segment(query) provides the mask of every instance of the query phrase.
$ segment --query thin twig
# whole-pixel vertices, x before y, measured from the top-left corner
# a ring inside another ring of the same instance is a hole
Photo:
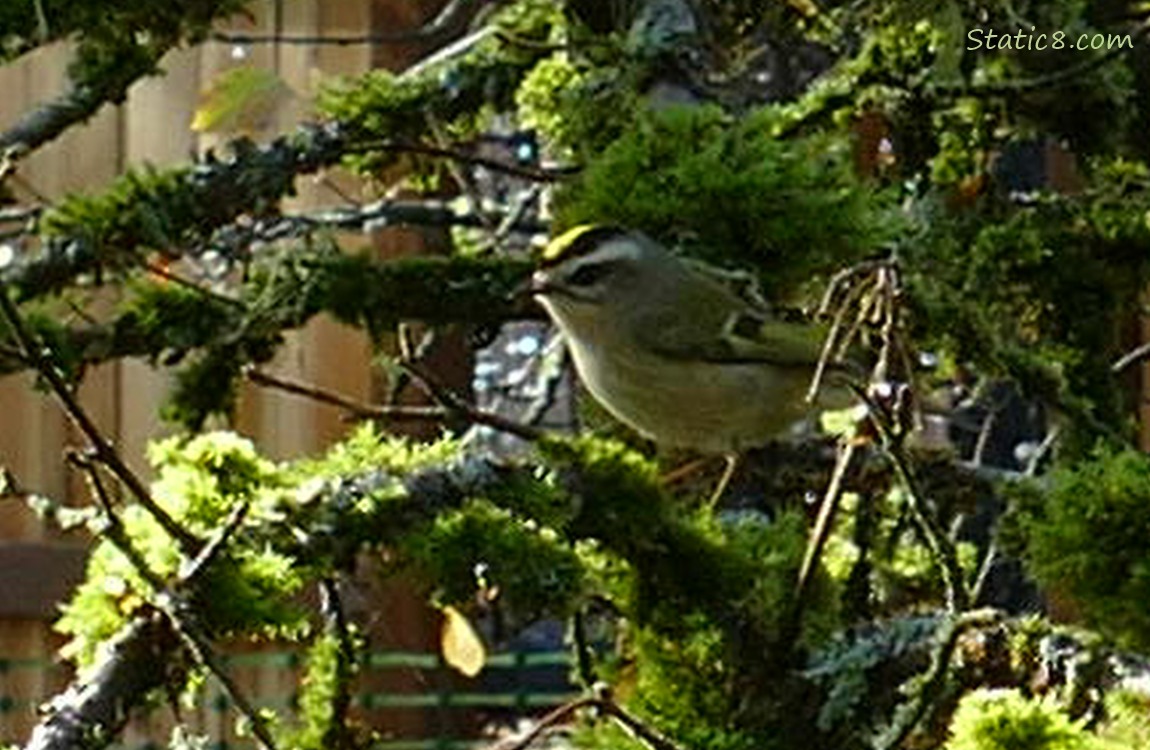
[[[239,299],[222,294],[173,272],[159,264],[152,262],[145,262],[144,267],[148,272],[165,280],[188,289],[202,295],[236,307],[245,308],[245,303]]]
[[[681,750],[678,745],[634,716],[610,699],[601,699],[599,707],[604,713],[612,718],[634,737],[655,750]]]
[[[578,173],[578,168],[535,168],[523,166],[501,160],[468,153],[456,149],[416,143],[392,141],[368,141],[345,148],[345,153],[369,153],[373,151],[389,151],[418,154],[449,159],[481,167],[531,181],[552,183],[566,179]]]
[[[194,659],[211,673],[223,688],[229,699],[250,723],[252,732],[265,750],[276,750],[276,743],[266,722],[258,710],[247,698],[223,667],[210,645],[209,639],[202,633],[190,606],[180,598],[167,591],[167,597],[162,597],[163,610],[168,616],[175,630]]]
[[[832,529],[834,516],[843,495],[843,481],[854,456],[855,444],[853,440],[847,438],[841,444],[833,471],[821,504],[819,514],[805,553],[799,573],[794,592],[791,611],[785,625],[782,638],[784,644],[794,643],[801,631],[802,619],[813,574]]]
[[[1024,470],[1024,476],[1031,477],[1036,475],[1042,460],[1050,451],[1056,442],[1060,434],[1060,430],[1058,426],[1054,426],[1047,433],[1032,455],[1028,459],[1027,464]]]
[[[274,375],[252,367],[244,369],[244,376],[253,383],[312,399],[318,402],[338,407],[359,418],[377,420],[442,420],[449,412],[441,407],[403,406],[386,406],[365,403],[331,390],[278,375]]]
[[[451,390],[421,365],[413,360],[400,360],[401,367],[415,379],[427,393],[445,408],[457,414],[470,423],[485,426],[532,442],[540,439],[545,435],[544,431],[536,428],[478,408]]]
[[[553,53],[572,49],[572,45],[565,43],[555,43],[530,39],[513,34],[505,29],[496,29],[494,33],[495,37],[506,44],[537,52]],[[597,46],[607,47],[603,43]]]
[[[1111,372],[1115,374],[1119,374],[1130,366],[1143,360],[1150,356],[1150,341],[1140,345],[1123,355],[1111,364]]]
[[[100,478],[97,464],[88,456],[73,452],[69,457],[73,463],[83,470],[106,519],[105,535],[128,560],[156,596],[156,604],[169,620],[173,629],[182,639],[195,660],[210,671],[220,682],[230,699],[252,724],[252,731],[267,750],[275,750],[275,742],[264,720],[223,669],[198,624],[198,617],[182,596],[168,586],[148,565],[143,555],[136,549],[121,520]],[[175,586],[182,588],[191,585],[219,554],[246,514],[248,503],[237,503],[222,528],[202,549],[181,574]]]
[[[471,174],[461,169],[457,160],[451,158],[445,162],[445,168],[466,200],[471,213],[479,217],[484,223],[484,229],[490,234],[494,233],[496,226],[494,222],[487,218],[482,210],[483,200],[479,187]],[[450,150],[445,146],[450,140],[432,111],[427,111],[424,116],[428,133],[437,143],[434,148],[444,151]]]
[[[51,350],[41,348],[25,325],[15,304],[8,295],[7,287],[0,284],[0,310],[25,356],[39,374],[48,384],[69,417],[85,436],[97,460],[109,468],[115,477],[126,486],[135,498],[176,542],[186,554],[193,554],[200,546],[200,541],[171,517],[152,497],[140,478],[130,469],[79,403],[51,360]]]
[[[525,750],[555,727],[569,722],[576,713],[584,709],[595,709],[616,722],[636,739],[654,750],[682,750],[678,745],[624,709],[607,694],[576,699],[555,709],[538,720],[534,727],[523,735],[496,743],[490,746],[487,750]]]
[[[170,618],[174,629],[196,661],[206,668],[217,679],[232,702],[250,723],[253,733],[266,750],[276,750],[276,743],[264,718],[247,698],[224,668],[211,646],[211,640],[206,634],[197,613],[191,608],[186,599],[170,589],[159,592],[159,602],[163,610]],[[240,527],[250,507],[250,502],[236,502],[220,528],[190,563],[183,566],[177,585],[181,588],[186,588],[199,578],[222,553],[227,543]]]
[[[525,750],[537,740],[556,726],[567,723],[578,711],[587,708],[597,707],[600,699],[593,697],[583,697],[560,706],[537,720],[532,728],[522,735],[500,741],[490,746],[487,750]]]
[[[884,417],[881,407],[865,393],[860,393],[866,402],[871,414],[871,421],[880,435],[884,451],[889,458],[906,495],[911,515],[924,537],[934,557],[939,563],[947,595],[947,609],[952,612],[960,612],[968,608],[969,599],[956,550],[938,524],[929,514],[925,506],[912,468],[900,440],[894,433]]]
[[[142,553],[137,550],[116,510],[114,505],[100,477],[98,465],[88,456],[75,451],[69,453],[68,460],[83,472],[104,518],[104,526],[102,533],[128,561],[149,587],[157,592],[163,591],[166,585],[160,576],[151,569]]]
[[[250,507],[250,503],[246,501],[236,502],[222,526],[203,547],[189,564],[185,566],[180,575],[181,579],[185,581],[190,581],[195,578],[218,558],[226,544],[240,527]]]
[[[986,589],[987,583],[993,568],[998,558],[998,547],[996,538],[991,538],[981,564],[970,593],[970,600],[971,606],[978,606]]]
[[[835,346],[839,339],[839,333],[849,307],[845,303],[836,311],[830,328],[825,337],[823,347],[821,352],[805,398],[808,403],[813,403],[818,395]]]
[[[336,208],[305,214],[283,214],[243,229],[230,244],[247,244],[252,238],[268,242],[310,234],[319,228],[363,231],[374,224],[387,226],[409,224],[418,226],[481,228],[493,221],[503,221],[507,216],[500,211],[488,210],[481,215],[458,211],[446,202],[438,200],[383,200],[352,208]],[[550,228],[547,222],[524,217],[514,223],[511,230],[526,233],[544,233]]]
[[[995,427],[1001,408],[996,406],[989,411],[980,428],[971,459],[971,463],[975,466],[981,466],[990,437]]]
[[[593,655],[586,630],[585,613],[584,608],[578,608],[572,616],[572,639],[577,661],[576,673],[585,688],[590,689],[597,681]]]
[[[431,372],[422,366],[421,361],[432,340],[430,330],[420,345],[416,346],[412,340],[410,327],[400,324],[397,337],[400,354],[398,362],[403,371],[415,380],[431,397],[445,408],[473,424],[486,426],[531,442],[541,439],[545,432],[534,427],[479,408],[457,394],[444,384]]]
[[[533,184],[511,207],[506,215],[490,233],[490,235],[479,249],[478,253],[486,253],[496,249],[525,221],[528,211],[542,193],[541,186]]]

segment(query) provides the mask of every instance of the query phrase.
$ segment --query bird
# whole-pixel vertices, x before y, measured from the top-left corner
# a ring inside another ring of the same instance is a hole
[[[806,396],[823,351],[825,327],[775,317],[765,302],[732,282],[732,275],[686,260],[640,231],[612,225],[580,225],[559,235],[547,245],[528,287],[562,333],[579,377],[589,392],[611,415],[657,444],[728,456],[728,473],[720,483],[720,491],[735,469],[731,456],[770,441],[801,420],[812,408]]]

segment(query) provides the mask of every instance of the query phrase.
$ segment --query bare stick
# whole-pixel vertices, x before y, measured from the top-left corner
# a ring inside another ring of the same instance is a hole
[[[822,501],[819,514],[802,562],[796,584],[790,611],[783,625],[781,640],[785,648],[794,644],[800,633],[813,573],[833,527],[833,519],[843,493],[843,481],[853,457],[855,449],[854,443],[849,439],[841,444],[833,471]]]
[[[472,154],[456,149],[409,142],[383,141],[369,141],[347,148],[346,153],[360,153],[376,151],[387,151],[417,154],[449,159],[528,180],[548,183],[561,181],[575,175],[578,170],[574,168],[561,169],[557,168],[535,168],[518,165],[507,161]]]
[[[580,698],[557,708],[540,719],[530,731],[519,737],[499,742],[491,746],[488,750],[525,750],[555,727],[567,723],[578,711],[589,708],[596,709],[615,721],[635,738],[654,750],[682,750],[679,746],[625,710],[608,695]]]
[[[156,595],[156,603],[169,620],[174,631],[179,635],[194,658],[217,678],[232,701],[251,723],[253,732],[267,750],[275,750],[275,743],[265,722],[223,669],[198,624],[198,618],[183,597],[170,588],[148,565],[142,554],[135,547],[122,522],[100,478],[98,466],[88,457],[74,452],[69,459],[85,472],[90,485],[106,519],[105,535],[127,559]],[[238,503],[221,529],[186,568],[177,582],[177,586],[186,587],[211,564],[242,521],[249,506],[245,503]]]
[[[854,441],[847,439],[842,444],[833,471],[822,501],[819,514],[801,566],[795,592],[795,603],[801,614],[802,604],[814,570],[833,526],[833,519],[843,493],[843,481],[854,456],[855,448]]]
[[[968,608],[969,599],[957,553],[953,544],[925,508],[911,464],[899,439],[894,433],[884,417],[881,407],[865,392],[857,391],[868,405],[873,424],[881,437],[884,451],[891,460],[896,474],[906,493],[911,516],[922,533],[933,555],[939,564],[947,594],[947,609],[952,612],[960,612]]]
[[[491,412],[485,412],[457,394],[419,362],[422,346],[414,347],[411,337],[411,330],[402,325],[399,329],[399,366],[419,384],[433,398],[447,410],[459,415],[470,423],[477,424],[532,442],[537,441],[544,436],[544,431]]]
[[[177,522],[155,502],[139,477],[129,468],[77,400],[51,360],[51,351],[41,348],[25,325],[5,286],[0,286],[0,310],[25,357],[48,384],[69,417],[85,436],[97,460],[108,467],[116,478],[123,483],[137,500],[178,544],[185,553],[194,553],[200,547],[200,541]]]
[[[471,423],[488,427],[533,442],[542,438],[546,432],[535,427],[512,420],[495,413],[479,409],[446,386],[420,364],[410,359],[401,359],[400,364],[421,386],[427,393],[445,408]]]
[[[312,399],[318,402],[338,407],[356,417],[378,420],[441,420],[449,412],[441,407],[401,406],[386,406],[365,403],[331,390],[278,375],[274,375],[252,367],[244,369],[244,376],[253,383]]]
[[[1139,362],[1150,356],[1150,341],[1140,345],[1123,355],[1111,365],[1111,372],[1115,374],[1119,374],[1130,366]]]

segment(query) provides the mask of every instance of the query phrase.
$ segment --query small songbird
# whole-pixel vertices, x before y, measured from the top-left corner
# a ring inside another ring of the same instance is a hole
[[[763,444],[797,422],[812,408],[805,396],[821,354],[825,330],[814,325],[777,319],[751,295],[739,292],[724,275],[682,259],[642,233],[611,226],[578,226],[550,242],[530,289],[565,336],[577,372],[590,393],[615,417],[657,443],[728,455]]]

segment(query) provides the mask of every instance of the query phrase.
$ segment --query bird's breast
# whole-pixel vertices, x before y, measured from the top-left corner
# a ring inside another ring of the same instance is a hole
[[[709,452],[730,452],[762,444],[800,419],[808,408],[804,397],[810,375],[803,369],[790,370],[756,363],[722,363],[673,359],[640,352],[631,347],[591,346],[568,339],[574,364],[587,390],[617,418],[657,442]]]

